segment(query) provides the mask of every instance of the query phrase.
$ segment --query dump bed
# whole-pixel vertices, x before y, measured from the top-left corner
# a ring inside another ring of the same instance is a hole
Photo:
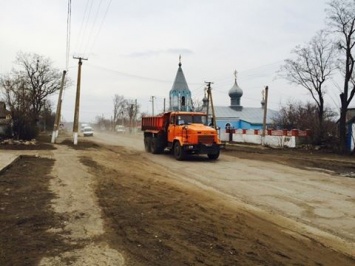
[[[144,131],[154,131],[158,132],[159,131],[164,130],[165,121],[167,121],[168,117],[168,115],[167,114],[162,114],[164,115],[150,116],[142,117],[141,130]]]

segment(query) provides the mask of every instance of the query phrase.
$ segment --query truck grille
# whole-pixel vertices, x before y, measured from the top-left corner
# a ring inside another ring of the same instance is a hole
[[[212,144],[214,141],[214,136],[212,135],[202,135],[198,136],[198,142],[204,144]]]

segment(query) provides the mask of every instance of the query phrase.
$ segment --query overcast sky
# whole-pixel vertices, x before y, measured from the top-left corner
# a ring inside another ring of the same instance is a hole
[[[115,94],[122,95],[126,98],[138,101],[143,112],[152,112],[150,97],[155,96],[155,112],[163,110],[164,98],[168,98],[178,67],[180,53],[182,57],[182,67],[194,100],[203,99],[204,81],[214,81],[212,93],[215,105],[230,105],[228,93],[234,82],[234,71],[238,70],[238,83],[244,92],[240,105],[251,107],[260,106],[262,88],[269,85],[269,108],[277,110],[290,100],[311,100],[305,89],[290,85],[286,81],[276,78],[276,72],[285,59],[290,57],[292,49],[309,41],[317,31],[325,27],[325,16],[326,0],[148,0],[73,0],[71,7],[71,31],[68,75],[74,83],[64,93],[62,114],[65,121],[73,121],[78,59],[74,61],[73,56],[82,56],[89,59],[83,62],[81,86],[80,121],[93,122],[98,115],[111,118],[113,111],[113,98]],[[36,53],[51,58],[54,67],[62,71],[66,68],[66,48],[68,0],[1,0],[0,17],[0,74],[7,74],[13,66],[18,51]],[[333,108],[339,107],[338,91],[333,84],[328,84],[326,103]],[[55,107],[57,103],[57,95],[52,99]]]

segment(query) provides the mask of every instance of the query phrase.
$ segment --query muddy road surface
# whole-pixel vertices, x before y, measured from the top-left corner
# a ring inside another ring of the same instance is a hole
[[[193,157],[186,161],[176,161],[171,154],[154,155],[144,152],[142,136],[136,135],[130,136],[98,133],[92,138],[79,138],[78,146],[73,146],[69,140],[63,139],[50,150],[15,151],[30,157],[24,157],[0,175],[0,227],[0,265],[243,265],[355,265],[355,179],[351,177],[353,158],[339,159],[330,157],[325,158],[340,166],[338,170],[346,168],[347,175],[338,171],[296,164],[305,156],[290,155],[295,160],[277,158],[278,154],[271,158],[269,153],[245,153],[225,150],[217,161],[209,161],[206,156]],[[20,208],[24,203],[19,198],[24,198],[27,207]],[[7,149],[0,152],[12,152]]]

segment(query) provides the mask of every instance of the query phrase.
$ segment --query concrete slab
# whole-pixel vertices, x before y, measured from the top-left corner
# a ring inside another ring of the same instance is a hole
[[[10,165],[19,158],[19,155],[13,152],[9,151],[0,151],[0,173],[1,173],[9,167],[9,165]]]

